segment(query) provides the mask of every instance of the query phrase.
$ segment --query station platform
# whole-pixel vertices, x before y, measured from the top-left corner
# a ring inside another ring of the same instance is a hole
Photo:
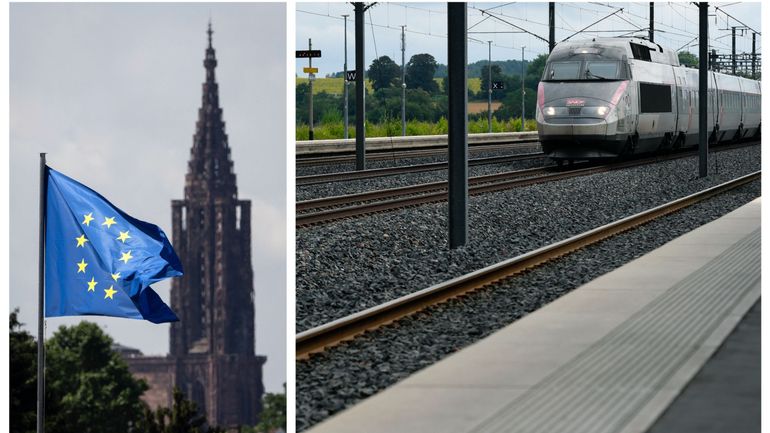
[[[688,385],[718,351],[730,351],[730,344],[722,345],[750,309],[758,310],[760,291],[760,198],[580,287],[479,342],[460,351],[313,427],[311,433],[366,433],[419,432],[423,433],[532,432],[605,432],[640,433],[652,430],[684,432],[680,424],[656,425],[656,421],[677,416],[672,404],[681,393],[697,403],[704,391]],[[745,364],[731,366],[729,356],[711,369],[730,369],[759,377],[759,371],[746,371]],[[749,341],[759,345],[759,326],[748,327],[754,334]],[[723,380],[725,387],[734,381]],[[717,388],[708,392],[724,392]]]

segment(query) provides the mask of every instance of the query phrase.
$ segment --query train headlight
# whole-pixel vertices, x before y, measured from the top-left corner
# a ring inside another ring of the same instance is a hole
[[[604,106],[599,106],[601,107],[597,107],[597,114],[601,116],[605,116],[608,113],[609,109],[608,107]]]
[[[546,115],[552,116],[556,114],[556,111],[554,107],[546,107],[545,112]]]

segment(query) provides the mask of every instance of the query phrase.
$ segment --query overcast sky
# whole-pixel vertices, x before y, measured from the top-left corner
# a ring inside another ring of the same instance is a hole
[[[401,65],[401,26],[406,25],[406,63],[413,54],[431,53],[439,63],[446,64],[446,3],[378,3],[365,13],[366,62],[367,68],[376,57],[386,55]],[[548,51],[548,43],[530,34],[509,32],[518,30],[502,21],[507,21],[548,40],[548,3],[468,3],[469,38],[468,49],[468,63],[489,59],[488,41],[492,40],[492,60],[521,59],[521,47],[525,46],[524,57],[529,60]],[[353,6],[349,3],[319,3],[297,3],[296,49],[307,49],[308,37],[313,39],[313,48],[322,50],[322,58],[313,60],[313,67],[319,67],[319,76],[343,70],[344,58],[344,21],[341,15],[348,14],[348,69],[355,68],[354,21]],[[618,35],[625,32],[648,27],[649,3],[577,3],[557,2],[555,9],[556,21],[556,41],[561,40],[621,8],[622,12],[590,28],[593,32],[584,32],[583,37]],[[698,35],[698,9],[689,2],[656,4],[655,15],[656,42],[675,50],[691,42]],[[760,3],[734,3],[711,3],[757,31],[761,31],[760,14]],[[710,19],[712,43],[719,52],[729,53],[731,49],[730,32],[721,29],[742,25],[718,11],[715,24],[713,15]],[[743,37],[737,37],[737,52],[751,52],[751,34],[747,31]],[[306,77],[301,68],[307,66],[307,59],[297,59],[296,66],[300,77]],[[500,19],[482,15],[481,9],[488,10]],[[757,37],[757,50],[761,47],[760,37]],[[689,50],[697,53],[697,45]],[[605,30],[620,31],[609,34]],[[716,13],[712,6],[710,14]],[[646,31],[637,32],[646,35]]]
[[[47,152],[49,165],[97,190],[130,215],[157,224],[171,236],[170,200],[183,198],[184,178],[205,76],[203,64],[207,21],[212,17],[220,94],[241,199],[252,200],[252,237],[256,317],[257,353],[269,357],[263,373],[267,391],[281,391],[286,378],[285,334],[285,197],[286,51],[285,4],[75,4],[14,3],[10,8],[10,263],[10,308],[20,307],[20,319],[35,334],[37,305],[38,152]],[[119,343],[140,349],[147,355],[165,355],[168,351],[168,326],[127,319],[87,318],[101,325]],[[76,324],[82,318],[53,318],[47,320],[48,336],[60,325]],[[166,281],[153,287],[168,303],[170,286]]]

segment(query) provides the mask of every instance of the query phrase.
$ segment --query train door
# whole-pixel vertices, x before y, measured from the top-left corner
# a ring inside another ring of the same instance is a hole
[[[707,111],[708,124],[707,127],[707,135],[709,141],[715,141],[717,137],[716,132],[719,127],[719,121],[718,117],[721,110],[718,94],[719,90],[714,72],[710,72],[708,75],[709,80],[708,95],[708,106],[704,107]]]
[[[686,133],[687,129],[688,99],[687,90],[687,78],[685,72],[680,68],[673,68],[674,71],[676,87],[675,92],[675,109],[676,117],[675,130],[677,134]]]
[[[739,78],[738,83],[739,91],[738,95],[739,99],[738,104],[739,102],[739,135],[739,139],[743,137],[744,132],[745,116],[746,90],[743,84],[743,80]]]

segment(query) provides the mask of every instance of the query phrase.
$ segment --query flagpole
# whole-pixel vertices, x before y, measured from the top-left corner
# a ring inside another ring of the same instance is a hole
[[[45,250],[46,218],[45,212],[46,208],[47,191],[46,172],[46,153],[40,153],[40,181],[39,188],[40,192],[39,201],[39,269],[38,312],[38,347],[37,370],[37,433],[44,433],[45,387],[44,367],[45,363],[44,330],[44,294]]]

